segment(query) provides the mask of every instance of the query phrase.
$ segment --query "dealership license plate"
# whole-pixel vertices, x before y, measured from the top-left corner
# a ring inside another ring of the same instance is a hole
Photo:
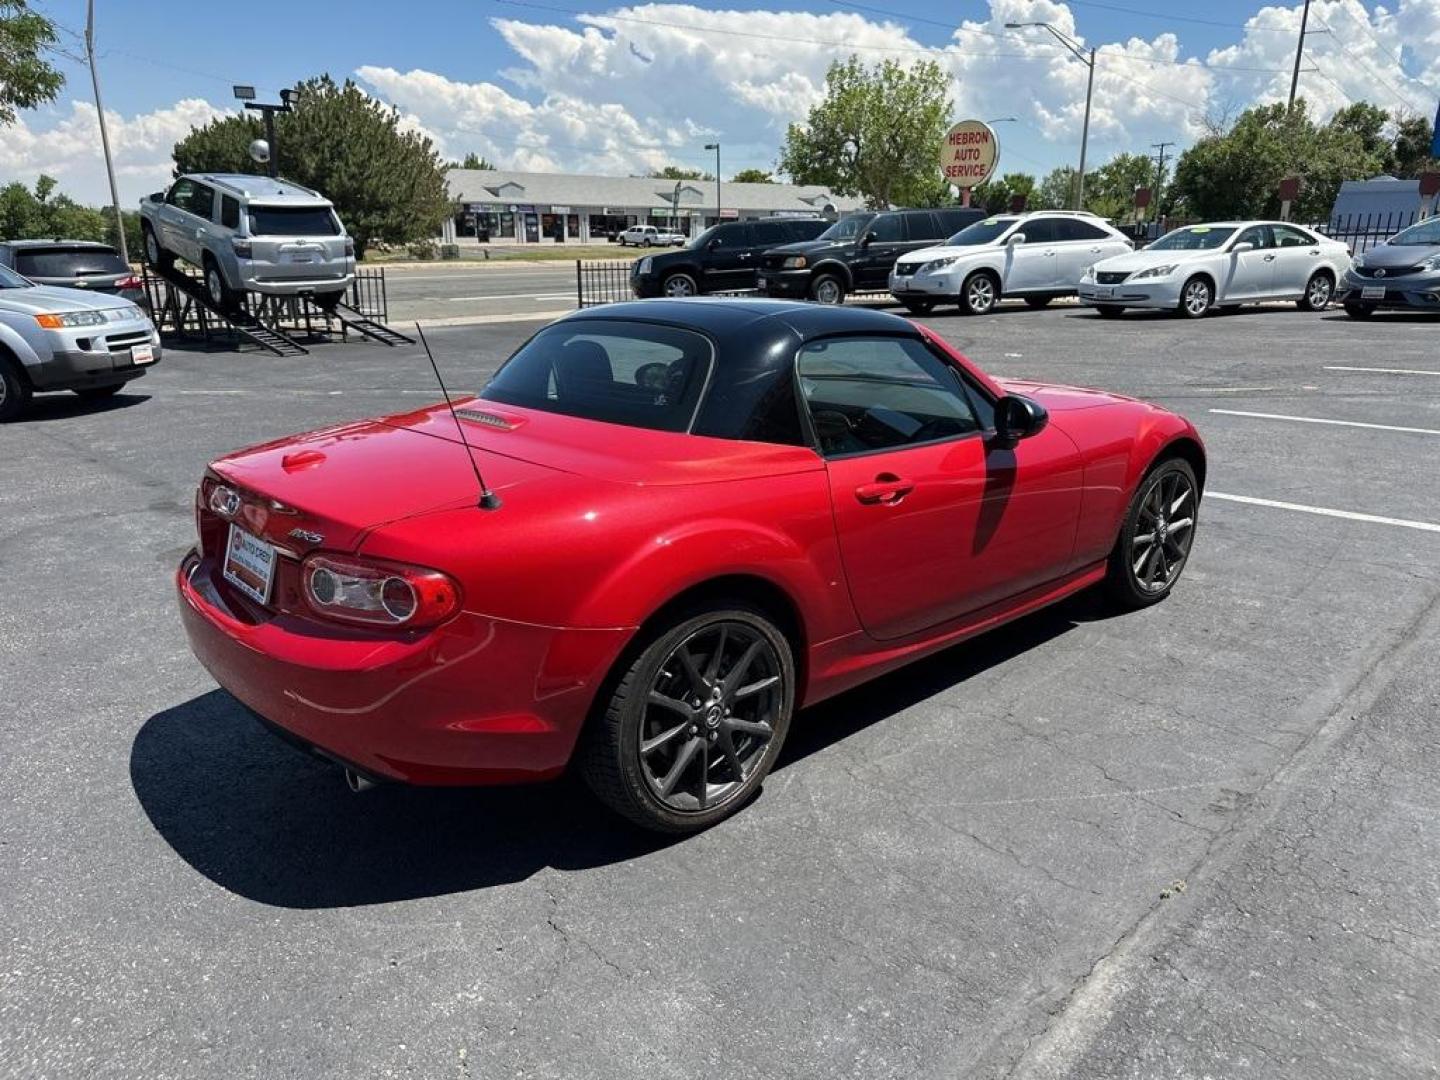
[[[1098,286],[1094,288],[1094,295],[1098,297],[1112,297],[1114,294],[1114,288],[1110,286]]]
[[[237,526],[231,524],[222,570],[224,578],[243,593],[262,604],[268,602],[272,584],[277,556],[273,546]]]
[[[1385,286],[1363,286],[1361,294],[1363,299],[1384,299],[1386,292]]]
[[[766,288],[769,278],[763,274],[757,274],[757,288],[762,289]]]
[[[131,347],[130,351],[132,363],[136,365],[141,365],[153,363],[155,359],[154,350],[152,345],[137,345]]]

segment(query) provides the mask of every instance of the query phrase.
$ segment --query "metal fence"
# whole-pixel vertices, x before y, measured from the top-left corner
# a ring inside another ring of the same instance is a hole
[[[633,298],[629,277],[631,262],[619,260],[576,260],[576,286],[577,308],[583,308],[627,300]]]
[[[1389,239],[1394,234],[1415,223],[1418,218],[1416,211],[1384,213],[1354,214],[1334,217],[1328,224],[1313,226],[1317,231],[1331,238],[1346,243],[1353,255],[1365,252]]]
[[[367,317],[383,323],[388,321],[388,301],[384,267],[358,267],[346,301],[348,305]]]

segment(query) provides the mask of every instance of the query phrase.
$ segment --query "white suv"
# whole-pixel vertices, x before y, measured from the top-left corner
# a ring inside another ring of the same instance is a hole
[[[647,247],[656,246],[682,246],[687,238],[679,233],[660,229],[652,225],[636,225],[628,228],[619,235],[620,246],[630,245]]]
[[[942,301],[957,302],[965,314],[987,314],[1003,296],[1023,297],[1031,307],[1042,307],[1055,297],[1075,294],[1081,277],[1094,262],[1133,251],[1133,243],[1100,217],[1085,212],[1041,211],[1020,215],[997,215],[976,222],[957,233],[942,245],[909,253],[896,261],[888,282],[892,295],[914,313],[924,313]]]
[[[142,229],[146,262],[167,271],[177,257],[201,269],[210,301],[225,312],[235,309],[246,292],[309,297],[328,311],[342,298],[355,277],[355,247],[328,198],[288,180],[243,174],[206,174],[180,176],[166,193],[154,193],[141,202]]]

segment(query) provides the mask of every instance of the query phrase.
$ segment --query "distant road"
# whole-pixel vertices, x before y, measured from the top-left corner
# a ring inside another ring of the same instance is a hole
[[[442,269],[441,265],[414,269],[386,268],[386,284],[391,323],[419,321],[532,314],[573,309],[576,305],[576,277],[573,264],[562,266],[517,263],[513,266],[457,267]]]

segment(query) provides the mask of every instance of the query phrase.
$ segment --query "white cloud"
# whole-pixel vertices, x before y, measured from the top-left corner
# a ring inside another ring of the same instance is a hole
[[[60,190],[83,203],[103,206],[111,201],[104,167],[97,113],[91,102],[71,100],[70,111],[50,126],[37,129],[30,116],[22,116],[13,126],[0,128],[0,162],[4,162],[0,180],[32,183],[41,173],[56,177]],[[143,195],[167,185],[173,170],[172,146],[191,130],[227,113],[200,99],[185,99],[165,108],[128,117],[107,109],[107,128],[114,158],[121,203],[133,209]]]

